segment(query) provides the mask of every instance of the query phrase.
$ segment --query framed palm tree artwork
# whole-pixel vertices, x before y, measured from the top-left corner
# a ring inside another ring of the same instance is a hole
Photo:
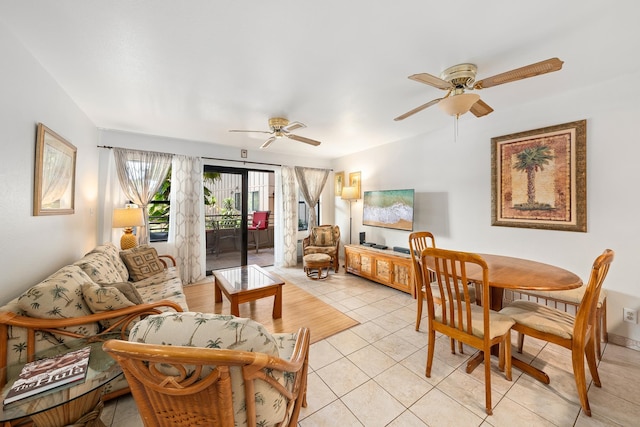
[[[586,232],[586,120],[583,120],[497,137],[491,139],[492,183],[492,225],[568,231]]]

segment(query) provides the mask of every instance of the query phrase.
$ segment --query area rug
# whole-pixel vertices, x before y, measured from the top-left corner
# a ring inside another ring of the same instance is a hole
[[[300,288],[287,281],[283,287],[282,319],[272,319],[273,297],[269,297],[248,303],[240,304],[239,310],[240,317],[246,317],[255,320],[263,325],[272,333],[297,331],[301,327],[310,328],[312,344],[360,323]],[[223,303],[215,303],[213,278],[212,277],[205,282],[185,286],[184,291],[190,311],[221,313],[230,314],[230,303],[223,294]]]

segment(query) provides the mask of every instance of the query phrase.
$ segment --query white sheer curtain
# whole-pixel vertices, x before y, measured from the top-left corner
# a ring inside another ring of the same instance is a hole
[[[117,174],[122,188],[126,196],[133,202],[143,208],[145,224],[149,222],[147,207],[148,203],[157,191],[164,180],[171,165],[172,154],[132,150],[120,148],[113,148],[116,165]],[[143,226],[138,237],[140,244],[145,244],[149,242],[149,227]]]
[[[275,247],[275,266],[290,267],[297,265],[297,246],[298,216],[297,207],[298,203],[296,181],[294,168],[287,166],[282,166],[280,172],[276,174],[276,191],[281,192],[275,200],[282,200],[282,205],[276,205],[276,218],[278,218],[278,229],[275,234],[276,238],[274,243]]]
[[[320,169],[301,167],[295,166],[295,173],[306,203],[309,207],[310,212],[309,231],[313,227],[317,225],[316,207],[322,191],[325,185],[330,170],[326,169]]]
[[[100,155],[100,175],[101,187],[98,193],[103,195],[99,200],[98,218],[99,224],[99,243],[112,242],[120,249],[120,241],[123,231],[120,227],[115,229],[112,226],[112,219],[114,208],[122,208],[128,200],[122,190],[117,174],[114,155],[111,150],[101,150]]]
[[[172,165],[172,176],[171,181],[169,242],[175,245],[175,256],[180,269],[181,280],[185,284],[193,283],[204,278],[206,274],[205,244],[203,236],[205,236],[203,190],[203,167],[202,160],[198,157],[193,157],[174,155]]]

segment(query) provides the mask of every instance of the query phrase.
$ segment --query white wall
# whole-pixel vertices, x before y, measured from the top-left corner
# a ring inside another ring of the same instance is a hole
[[[96,127],[22,45],[0,24],[0,55],[2,62],[0,85],[0,137],[2,152],[0,159],[0,234],[2,241],[0,248],[0,302],[7,301],[67,263],[79,258],[96,244],[96,214],[98,152],[96,147],[97,137]],[[77,159],[75,205],[75,215],[33,216],[33,197],[36,127],[38,121],[43,123],[77,147]]]
[[[429,230],[435,234],[438,246],[461,250],[501,254],[527,258],[568,268],[587,281],[592,261],[606,248],[616,250],[616,257],[604,286],[608,291],[608,325],[610,333],[640,341],[640,326],[622,322],[623,307],[640,308],[640,280],[635,273],[640,254],[640,232],[637,163],[640,152],[637,123],[640,111],[636,101],[640,95],[637,85],[628,86],[622,81],[607,81],[583,91],[564,94],[515,110],[501,108],[490,115],[479,119],[469,114],[460,119],[458,142],[453,142],[453,128],[376,148],[335,160],[334,170],[362,171],[362,190],[375,190],[412,188],[416,190],[415,230]],[[491,226],[491,166],[490,139],[494,137],[573,121],[587,119],[587,213],[588,229],[586,233]],[[366,231],[366,240],[393,246],[408,247],[408,232],[366,226],[362,226],[362,199],[353,208],[354,237],[360,231]],[[344,230],[348,229],[348,204],[336,198],[336,221]],[[430,115],[443,113],[438,109],[421,113],[415,120],[429,120]],[[640,73],[636,72],[624,81],[638,81]],[[625,91],[611,90],[617,87],[625,87]]]

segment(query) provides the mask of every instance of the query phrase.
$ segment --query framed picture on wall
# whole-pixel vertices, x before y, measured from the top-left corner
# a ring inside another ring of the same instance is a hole
[[[335,196],[341,196],[342,194],[342,189],[344,186],[345,175],[344,172],[336,172],[334,175],[334,186]]]
[[[37,131],[33,212],[34,216],[68,214],[74,214],[75,175],[77,148],[56,133],[41,123],[38,123]]]
[[[352,187],[356,187],[357,191],[358,198],[362,197],[361,196],[361,172],[353,172],[349,174],[349,186]]]
[[[586,119],[554,126],[492,138],[491,142],[492,152],[492,225],[570,231],[586,232]]]

